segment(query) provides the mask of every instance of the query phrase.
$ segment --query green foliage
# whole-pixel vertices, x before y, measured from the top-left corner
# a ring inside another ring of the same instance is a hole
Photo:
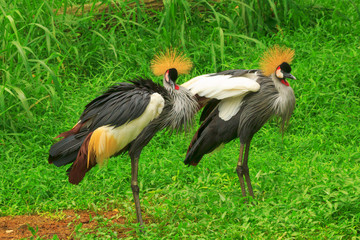
[[[139,3],[133,8],[127,6],[121,1],[107,12],[97,12],[95,7],[77,16],[70,13],[59,15],[53,9],[76,4],[70,1],[0,1],[0,33],[2,37],[0,57],[0,215],[13,215],[37,212],[52,212],[63,209],[119,209],[119,214],[127,217],[126,225],[109,227],[105,224],[94,233],[77,225],[74,235],[88,239],[116,238],[116,228],[132,228],[129,238],[184,239],[237,239],[241,238],[350,239],[359,235],[360,229],[360,153],[359,140],[360,84],[360,52],[359,47],[360,23],[359,4],[355,1],[324,0],[320,1],[265,0],[251,1],[165,1],[165,9],[157,11],[148,9]],[[74,125],[86,104],[113,83],[141,76],[161,83],[161,78],[152,77],[148,64],[155,53],[170,46],[180,48],[194,60],[194,70],[188,75],[178,79],[183,82],[200,74],[234,68],[257,68],[259,58],[265,47],[275,44],[285,45],[297,50],[292,72],[298,79],[291,82],[297,98],[297,105],[290,126],[283,139],[275,123],[269,122],[256,134],[251,147],[249,163],[256,199],[244,205],[235,169],[239,148],[238,140],[231,142],[215,153],[205,156],[197,167],[185,167],[182,162],[194,130],[188,135],[169,135],[164,132],[157,134],[141,155],[139,176],[141,192],[141,201],[146,221],[146,234],[141,234],[137,225],[130,184],[130,159],[125,155],[110,159],[107,168],[93,168],[77,187],[68,183],[64,168],[58,168],[45,162],[53,137]],[[34,238],[38,238],[36,226],[29,226]]]

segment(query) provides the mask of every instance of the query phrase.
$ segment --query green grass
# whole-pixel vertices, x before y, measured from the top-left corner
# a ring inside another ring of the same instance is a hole
[[[293,1],[262,1],[263,9],[257,9],[256,1],[235,1],[213,4],[209,1],[202,1],[195,4],[179,0],[167,5],[163,11],[147,12],[141,5],[137,8],[115,7],[107,15],[91,12],[81,16],[56,16],[52,10],[64,4],[71,5],[75,2],[9,1],[0,0],[0,28],[2,33],[0,56],[0,216],[73,209],[116,209],[129,220],[123,227],[138,229],[130,185],[130,158],[126,155],[111,159],[106,168],[93,168],[78,186],[69,185],[65,172],[66,167],[60,168],[47,164],[47,154],[55,136],[74,125],[86,104],[113,83],[143,76],[161,83],[161,77],[157,78],[150,73],[149,63],[156,52],[170,46],[178,47],[193,59],[194,68],[190,74],[179,78],[180,83],[200,74],[235,68],[257,68],[260,55],[266,47],[275,44],[285,45],[296,50],[296,57],[292,66],[297,80],[290,81],[298,101],[290,126],[283,139],[275,122],[267,123],[255,136],[250,151],[249,166],[256,198],[250,205],[243,203],[235,169],[239,150],[239,141],[232,141],[219,151],[205,157],[197,167],[185,167],[182,161],[192,134],[169,135],[164,132],[159,133],[141,153],[139,176],[142,208],[148,221],[146,235],[137,232],[138,238],[189,239],[287,238],[304,239],[355,239],[360,233],[360,151],[359,143],[360,81],[360,5],[355,1],[342,2],[330,0],[297,2]],[[87,238],[111,238],[115,234],[104,226],[95,234],[86,235],[86,230],[79,230],[78,235]]]

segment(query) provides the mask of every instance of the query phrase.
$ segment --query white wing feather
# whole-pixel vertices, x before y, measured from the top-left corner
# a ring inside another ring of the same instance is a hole
[[[225,121],[229,120],[232,117],[239,111],[242,101],[245,95],[250,92],[256,92],[260,89],[260,85],[256,81],[256,77],[252,76],[246,77],[245,76],[239,77],[234,77],[231,75],[217,75],[211,76],[211,74],[204,75],[198,76],[181,85],[188,89],[192,94],[197,95],[211,99],[216,99],[221,100],[218,107],[219,113],[219,117]]]
[[[228,99],[221,100],[218,106],[219,113],[219,117],[225,121],[227,121],[232,117],[237,114],[237,113],[239,110],[242,103],[242,100],[244,96],[239,96],[241,97],[226,98]]]
[[[234,77],[231,75],[218,75],[212,76],[209,74],[198,76],[181,85],[189,90],[190,90],[192,94],[197,95],[211,99],[215,98],[220,100],[228,98],[241,96],[246,94],[249,92],[255,92],[259,90],[260,86],[255,80],[250,78],[244,77]]]

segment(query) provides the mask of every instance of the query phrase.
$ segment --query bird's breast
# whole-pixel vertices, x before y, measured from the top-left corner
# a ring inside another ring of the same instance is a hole
[[[274,102],[274,106],[276,110],[277,115],[281,116],[285,116],[290,114],[292,113],[295,106],[295,97],[293,89],[289,86],[285,86],[285,85],[278,89],[278,95]]]

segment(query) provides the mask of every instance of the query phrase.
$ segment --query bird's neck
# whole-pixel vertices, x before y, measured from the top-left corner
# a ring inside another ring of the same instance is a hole
[[[290,97],[292,97],[292,95],[294,95],[292,88],[291,89],[290,85],[288,86],[282,83],[280,79],[275,76],[275,74],[272,74],[271,77],[274,83],[275,87],[277,90],[279,94],[279,97],[286,99]]]
[[[274,106],[276,111],[276,114],[282,118],[283,120],[283,124],[289,120],[294,109],[295,105],[295,97],[293,89],[289,86],[287,86],[280,82],[280,80],[273,74],[271,77],[274,83],[274,85],[278,93],[276,98],[274,102]]]
[[[187,126],[192,124],[195,115],[199,108],[198,104],[195,97],[185,88],[181,86],[177,86],[180,88],[177,90],[172,88],[169,92],[171,99],[172,108],[169,117],[172,122],[172,128],[178,129],[181,128],[187,128]]]

